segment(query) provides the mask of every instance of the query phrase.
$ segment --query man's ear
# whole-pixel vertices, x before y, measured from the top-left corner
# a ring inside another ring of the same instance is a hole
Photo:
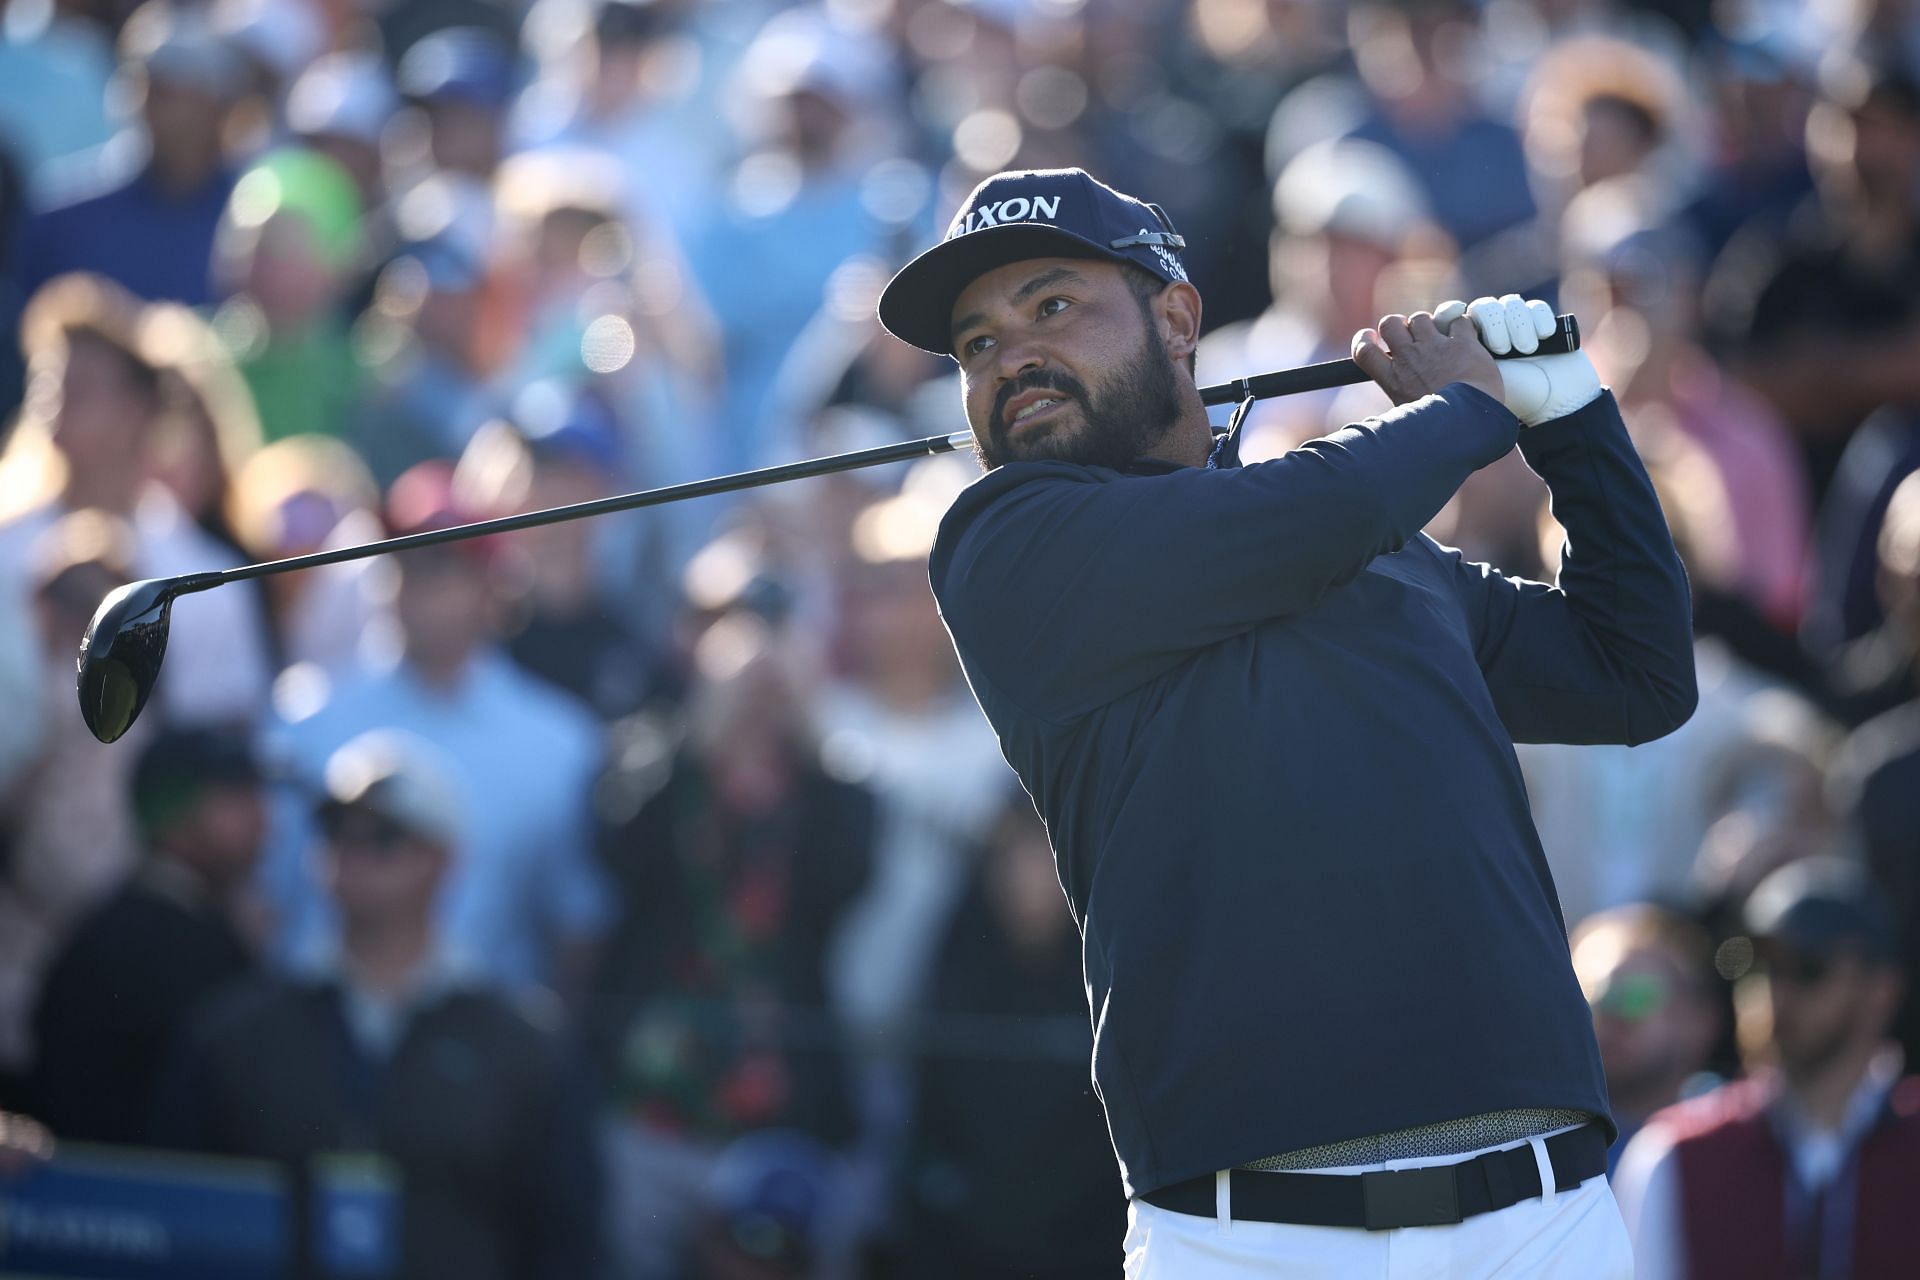
[[[1202,299],[1196,288],[1186,281],[1176,281],[1169,284],[1154,300],[1154,312],[1161,329],[1162,338],[1170,356],[1177,362],[1185,362],[1197,349],[1202,313]]]

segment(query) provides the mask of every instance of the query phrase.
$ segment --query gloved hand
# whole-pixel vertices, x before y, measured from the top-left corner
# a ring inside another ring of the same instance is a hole
[[[1528,426],[1554,420],[1590,403],[1600,395],[1601,387],[1596,369],[1583,351],[1564,354],[1498,360],[1506,407]],[[1497,357],[1513,352],[1530,353],[1557,328],[1554,313],[1547,303],[1510,294],[1500,298],[1483,297],[1470,304],[1450,300],[1434,311],[1435,324],[1447,333],[1463,316],[1470,320],[1483,344]]]

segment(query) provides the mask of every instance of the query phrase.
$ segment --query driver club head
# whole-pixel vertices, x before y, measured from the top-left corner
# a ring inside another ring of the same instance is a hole
[[[140,713],[158,677],[167,642],[172,604],[181,584],[166,580],[139,580],[120,587],[105,597],[90,623],[80,646],[77,667],[77,685],[82,715],[89,730],[104,744],[120,739]]]

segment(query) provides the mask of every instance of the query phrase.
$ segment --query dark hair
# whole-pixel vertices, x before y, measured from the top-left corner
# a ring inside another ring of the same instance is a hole
[[[1145,268],[1134,263],[1119,263],[1123,279],[1139,306],[1145,321],[1150,326],[1153,322],[1151,303],[1170,284]],[[1195,374],[1197,353],[1190,353],[1186,363],[1189,375]]]

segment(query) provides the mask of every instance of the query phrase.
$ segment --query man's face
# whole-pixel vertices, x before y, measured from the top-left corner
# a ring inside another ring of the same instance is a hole
[[[1625,1098],[1676,1085],[1703,1064],[1711,1043],[1712,1020],[1697,993],[1689,987],[1681,963],[1656,947],[1637,947],[1626,952],[1601,973],[1583,976],[1610,1090]]]
[[[98,341],[79,335],[71,344],[64,362],[48,385],[57,388],[57,398],[53,399],[52,430],[57,446],[72,467],[95,472],[142,466],[145,436],[159,408],[153,393],[139,382],[122,356]]]
[[[423,919],[429,914],[449,862],[445,848],[382,815],[360,806],[348,806],[323,813],[324,854],[323,873],[330,895],[349,924],[400,919]]]
[[[1854,952],[1842,949],[1824,955],[1769,941],[1763,948],[1773,1047],[1783,1067],[1792,1075],[1809,1075],[1857,1044],[1861,1037],[1883,1033],[1888,1013],[1883,988],[1888,978]]]
[[[443,546],[404,551],[398,557],[402,586],[396,599],[396,613],[410,655],[432,664],[459,662],[491,633],[491,596],[486,568],[462,548]]]
[[[1179,414],[1174,367],[1157,327],[1116,264],[1078,259],[1032,259],[998,268],[974,280],[955,302],[952,336],[977,457],[988,470],[1014,460],[1056,459],[1120,469],[1142,455],[1173,426]]]

